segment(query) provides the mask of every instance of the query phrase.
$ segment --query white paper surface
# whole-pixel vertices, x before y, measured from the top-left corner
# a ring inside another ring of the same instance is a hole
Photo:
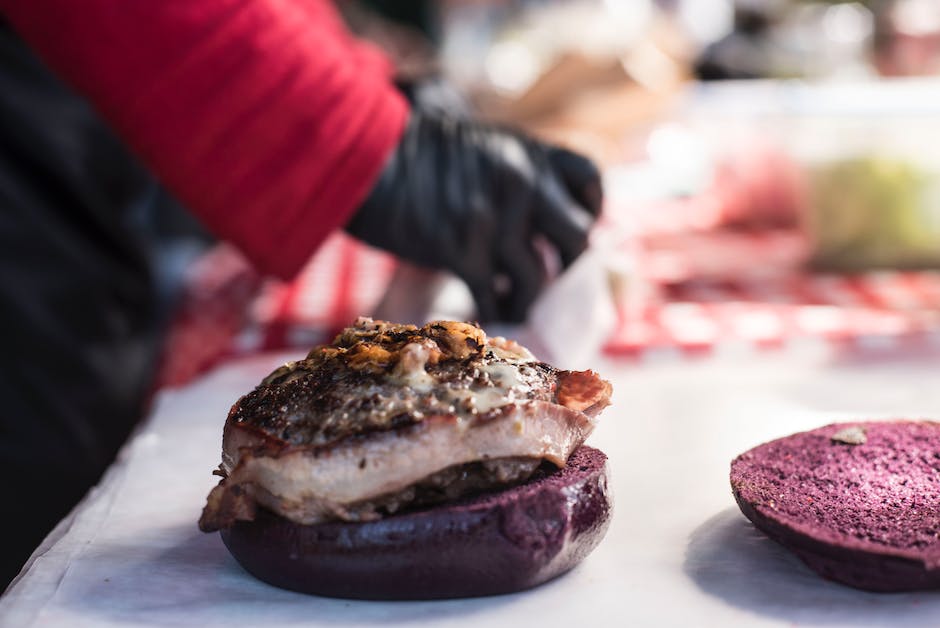
[[[654,625],[658,626],[871,625],[937,625],[940,620],[940,593],[873,595],[823,581],[754,530],[735,508],[728,484],[728,464],[735,455],[762,441],[839,419],[893,416],[940,416],[940,391],[936,386],[937,368],[930,360],[858,365],[832,364],[788,354],[766,354],[745,359],[629,366],[598,362],[594,367],[614,382],[614,402],[589,442],[607,452],[611,460],[615,515],[606,540],[577,569],[551,583],[529,592],[483,599],[413,603],[381,603],[317,598],[275,589],[248,576],[227,553],[217,534],[203,535],[195,526],[220,456],[221,428],[229,405],[286,356],[256,358],[228,365],[188,388],[162,395],[152,416],[102,486],[85,501],[0,602],[0,626],[102,626],[468,626]]]

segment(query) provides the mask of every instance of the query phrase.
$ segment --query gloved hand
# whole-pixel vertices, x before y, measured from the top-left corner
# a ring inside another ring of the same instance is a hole
[[[517,132],[472,121],[413,110],[407,129],[374,188],[345,229],[355,237],[421,266],[452,271],[466,282],[476,301],[480,320],[521,322],[545,281],[545,269],[533,241],[540,235],[557,250],[563,267],[568,265],[587,247],[588,233],[601,208],[602,194],[599,172],[589,160],[571,151],[540,143]]]

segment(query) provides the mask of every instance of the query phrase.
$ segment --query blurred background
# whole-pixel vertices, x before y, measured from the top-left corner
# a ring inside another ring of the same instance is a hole
[[[482,117],[511,124],[588,154],[603,167],[606,207],[595,237],[613,315],[597,318],[606,353],[634,360],[666,351],[695,355],[730,346],[764,349],[787,347],[807,340],[851,351],[919,350],[940,344],[940,7],[936,0],[450,0],[435,2],[361,0],[338,3],[353,30],[383,47],[396,61],[401,81],[434,92],[429,99],[456,113],[470,108]],[[190,289],[165,367],[164,382],[180,382],[226,353],[311,344],[360,314],[388,313],[387,287],[428,285],[427,277],[411,278],[389,258],[339,235],[327,243],[293,284],[256,279],[233,251],[219,246],[191,269]],[[239,308],[211,306],[218,293],[226,291]]]

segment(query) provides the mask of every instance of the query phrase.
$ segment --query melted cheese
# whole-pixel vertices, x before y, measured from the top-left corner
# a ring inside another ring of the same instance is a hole
[[[513,399],[508,390],[498,387],[484,389],[475,393],[473,397],[476,410],[481,413],[484,413],[506,404]]]
[[[513,364],[495,362],[480,366],[480,370],[488,375],[494,385],[504,388],[508,388],[519,387],[523,385],[519,377],[518,366]]]
[[[519,364],[531,361],[530,357],[520,351],[513,345],[512,350],[506,350],[507,343],[499,343],[491,348],[495,354],[503,353],[512,357],[508,360],[480,365],[479,370],[486,376],[491,385],[474,390],[444,387],[445,399],[453,404],[455,414],[461,414],[460,406],[472,413],[485,413],[515,401],[519,391],[527,387],[519,376]],[[429,393],[439,385],[437,379],[426,371],[426,365],[433,357],[434,345],[414,342],[403,346],[400,351],[400,358],[390,377],[400,384],[422,393]]]
[[[487,347],[497,358],[512,363],[522,363],[536,361],[535,357],[528,349],[517,342],[501,336],[487,338]]]
[[[404,385],[420,392],[429,392],[438,382],[425,370],[426,365],[432,354],[432,347],[427,344],[413,342],[403,346],[400,351],[400,358],[392,373],[392,378]]]
[[[410,387],[419,392],[426,393],[431,391],[437,384],[437,380],[423,369],[418,370],[409,371],[397,378],[402,385]]]

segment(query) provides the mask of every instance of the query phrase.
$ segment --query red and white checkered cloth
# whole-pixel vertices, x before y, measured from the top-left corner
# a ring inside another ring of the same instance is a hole
[[[395,259],[337,232],[327,240],[293,281],[262,280],[243,257],[231,246],[222,244],[211,250],[188,270],[180,305],[168,335],[157,379],[158,387],[184,384],[220,361],[235,355],[297,347],[308,348],[332,338],[336,332],[361,314],[371,312],[384,294],[395,267]]]
[[[756,225],[740,218],[740,198],[726,191],[743,189],[727,179],[721,188],[713,188],[700,195],[637,208],[613,208],[601,228],[611,230],[635,255],[645,298],[638,304],[631,294],[619,308],[619,324],[605,347],[609,355],[638,358],[666,350],[684,355],[701,355],[731,344],[760,349],[782,348],[805,338],[842,349],[863,347],[898,348],[940,346],[940,272],[881,272],[858,275],[814,274],[803,270],[810,249],[805,237],[792,225],[786,228],[779,202],[768,220]],[[395,268],[395,259],[338,233],[328,240],[293,282],[261,280],[234,249],[221,244],[191,268],[184,297],[166,347],[158,385],[179,385],[231,355],[293,347],[305,349],[327,340],[357,316],[371,313],[385,292]],[[627,214],[636,219],[628,230],[618,233],[617,222]]]
[[[877,347],[883,349],[903,349],[940,344],[940,272],[880,272],[853,276],[799,273],[774,280],[746,281],[721,281],[695,280],[662,287],[664,297],[658,302],[645,304],[634,311],[621,310],[621,322],[606,348],[613,355],[640,356],[664,348],[675,348],[686,354],[710,353],[723,344],[737,342],[761,349],[782,348],[795,341],[813,337],[841,349]]]

